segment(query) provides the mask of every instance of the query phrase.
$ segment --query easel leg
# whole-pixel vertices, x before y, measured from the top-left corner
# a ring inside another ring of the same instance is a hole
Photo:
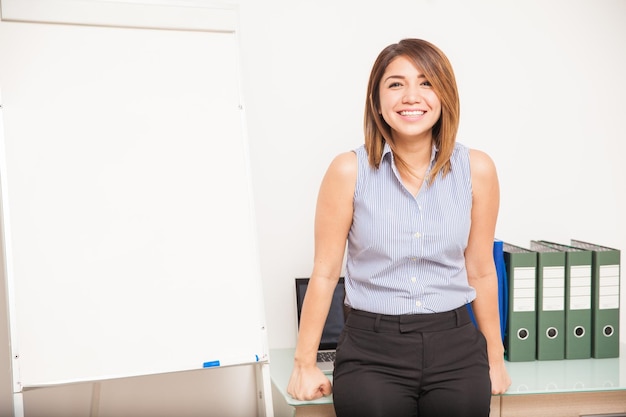
[[[257,401],[258,417],[274,417],[272,395],[271,381],[270,374],[269,363],[264,363],[255,365],[255,369],[257,393]]]
[[[14,417],[24,417],[24,413],[23,394],[20,392],[13,394],[13,399]]]

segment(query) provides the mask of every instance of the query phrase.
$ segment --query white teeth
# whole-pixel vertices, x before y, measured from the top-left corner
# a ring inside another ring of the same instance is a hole
[[[404,111],[400,112],[401,115],[406,116],[416,116],[423,115],[424,113],[423,111],[419,111],[415,110],[417,111]]]

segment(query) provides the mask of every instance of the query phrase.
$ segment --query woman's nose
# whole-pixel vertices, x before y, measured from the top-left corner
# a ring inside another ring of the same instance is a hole
[[[408,103],[417,103],[421,101],[421,95],[419,91],[419,89],[414,89],[410,88],[408,89],[407,89],[403,98],[403,102]]]

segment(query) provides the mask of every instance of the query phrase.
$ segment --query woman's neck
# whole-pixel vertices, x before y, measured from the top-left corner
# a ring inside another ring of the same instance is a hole
[[[394,139],[392,148],[396,157],[397,158],[401,159],[414,175],[420,176],[420,173],[424,173],[430,164],[432,152],[432,138],[431,137],[418,140],[407,141]]]

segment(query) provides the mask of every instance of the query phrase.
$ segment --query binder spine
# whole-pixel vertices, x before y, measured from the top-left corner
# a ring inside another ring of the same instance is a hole
[[[505,353],[507,360],[511,362],[532,361],[536,360],[536,345],[537,341],[536,320],[536,301],[537,281],[536,270],[537,256],[535,252],[509,244],[504,243],[503,250],[508,283],[508,305],[507,324],[505,336]]]
[[[582,249],[547,241],[540,241],[540,243],[558,250],[565,254],[565,359],[583,359],[591,357],[592,324],[591,319],[591,274],[592,252]]]
[[[619,307],[620,277],[620,268],[619,264],[610,263],[612,260],[605,260],[609,264],[603,265],[597,265],[597,273],[598,277],[597,288],[595,288],[594,300],[596,304],[594,308],[594,324],[596,328],[592,345],[593,357],[598,358],[608,358],[619,357]],[[601,264],[604,261],[596,261]],[[598,257],[602,258],[599,254]]]
[[[619,299],[620,293],[621,255],[619,250],[612,248],[587,242],[571,239],[571,246],[592,251],[592,354],[593,358],[612,358],[619,357],[620,309]]]
[[[531,249],[538,252],[538,300],[537,321],[538,325],[537,360],[556,360],[565,358],[565,255],[557,250],[544,245],[536,241],[531,241]]]
[[[591,256],[587,262],[584,256],[587,253],[580,253],[583,264],[579,265],[569,265],[566,292],[567,297],[566,302],[566,359],[583,359],[591,357],[592,334],[593,334],[591,300],[592,291],[591,286]]]

